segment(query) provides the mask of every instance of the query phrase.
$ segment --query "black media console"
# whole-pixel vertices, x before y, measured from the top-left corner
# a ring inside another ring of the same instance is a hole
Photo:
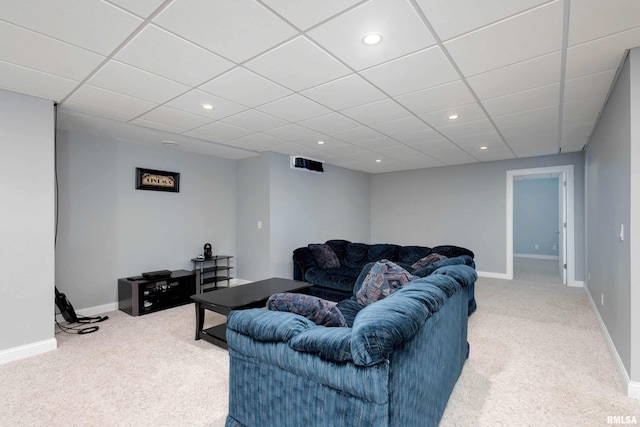
[[[152,279],[146,279],[141,276],[118,279],[118,308],[123,311],[133,316],[138,316],[169,308],[191,303],[190,296],[196,294],[195,272],[186,270],[171,271],[171,276]]]

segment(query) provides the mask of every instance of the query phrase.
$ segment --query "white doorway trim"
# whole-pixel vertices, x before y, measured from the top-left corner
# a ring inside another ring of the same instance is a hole
[[[575,270],[574,225],[574,169],[573,165],[565,165],[560,166],[515,170],[507,170],[507,193],[506,197],[507,201],[506,206],[507,212],[506,216],[507,254],[507,266],[506,279],[513,280],[513,189],[514,177],[524,175],[532,175],[552,173],[561,173],[567,181],[567,198],[565,202],[566,209],[567,225],[566,231],[567,236],[566,258],[563,262],[567,264],[567,282],[568,286],[581,286],[581,283],[575,281]]]

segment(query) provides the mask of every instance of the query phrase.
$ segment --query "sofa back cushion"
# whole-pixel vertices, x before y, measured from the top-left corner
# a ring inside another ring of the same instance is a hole
[[[341,261],[343,261],[347,250],[347,245],[352,242],[346,240],[335,239],[331,240],[327,240],[325,243],[330,246]]]
[[[432,251],[440,254],[445,256],[449,258],[457,257],[463,255],[467,255],[473,259],[475,257],[473,252],[470,250],[462,247],[451,245],[443,245],[437,246],[432,248]]]
[[[369,246],[368,253],[368,262],[375,262],[384,259],[392,261],[396,261],[398,257],[398,254],[400,247],[399,245],[389,244],[374,244]]]
[[[361,243],[349,243],[346,248],[344,263],[347,267],[361,269],[368,261],[367,257],[369,245]]]
[[[356,300],[361,306],[366,306],[378,301],[388,296],[406,284],[419,277],[412,275],[403,268],[388,260],[384,259],[375,263],[368,272],[356,294]]]
[[[419,259],[423,258],[431,253],[431,248],[427,247],[419,246],[402,246],[399,250],[397,261],[401,263],[410,265],[414,263]]]
[[[416,270],[426,266],[427,265],[447,258],[446,256],[433,252],[431,253],[425,257],[420,259],[410,266],[414,270]]]
[[[340,261],[338,257],[334,251],[329,245],[325,244],[309,244],[308,247],[319,268],[325,270],[323,269],[337,268],[341,266]]]

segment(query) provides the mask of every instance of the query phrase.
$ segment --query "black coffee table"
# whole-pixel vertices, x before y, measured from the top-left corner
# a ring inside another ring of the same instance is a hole
[[[203,339],[226,349],[227,345],[226,336],[226,323],[203,330],[205,310],[210,310],[226,316],[233,310],[263,307],[270,296],[277,293],[288,292],[307,293],[311,283],[281,278],[271,278],[242,285],[194,295],[190,297],[195,302],[196,322],[195,340]]]

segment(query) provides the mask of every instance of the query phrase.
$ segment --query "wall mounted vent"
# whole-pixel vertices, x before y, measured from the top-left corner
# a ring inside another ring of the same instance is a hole
[[[290,156],[290,166],[292,169],[296,169],[316,173],[324,173],[323,164],[324,162],[319,160],[307,158],[300,156]]]

